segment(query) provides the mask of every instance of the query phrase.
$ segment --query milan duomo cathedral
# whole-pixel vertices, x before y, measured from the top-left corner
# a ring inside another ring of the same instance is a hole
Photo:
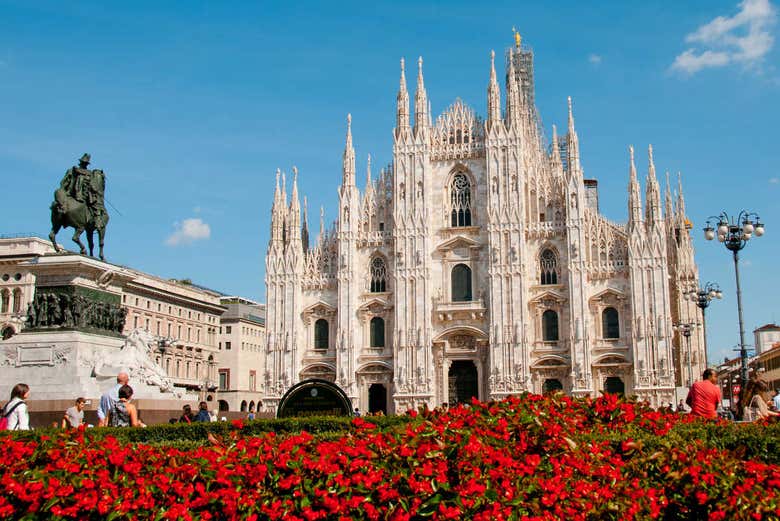
[[[267,259],[267,348],[262,386],[264,407],[272,409],[291,386],[310,377],[336,382],[361,410],[399,413],[418,406],[495,399],[528,391],[539,393],[559,389],[571,394],[596,396],[603,392],[623,392],[658,405],[675,401],[675,388],[700,375],[706,364],[703,332],[696,329],[686,342],[673,331],[675,322],[701,323],[700,310],[682,295],[699,283],[681,185],[673,197],[667,177],[663,201],[650,146],[643,200],[632,148],[628,147],[628,223],[613,223],[598,212],[597,181],[584,177],[572,105],[569,99],[567,134],[559,135],[553,125],[551,144],[547,145],[534,102],[533,55],[516,34],[514,44],[506,53],[505,90],[500,90],[492,52],[487,90],[487,117],[483,120],[459,99],[434,120],[424,82],[422,58],[418,62],[417,83],[412,107],[402,59],[392,163],[373,180],[369,163],[364,193],[357,188],[353,139],[348,115],[337,221],[327,230],[321,219],[319,235],[310,241],[305,204],[302,211],[295,172],[289,201],[284,178],[277,172]]]

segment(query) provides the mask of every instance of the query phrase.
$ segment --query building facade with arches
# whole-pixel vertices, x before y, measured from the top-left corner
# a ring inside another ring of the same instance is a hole
[[[566,135],[559,135],[553,125],[551,143],[546,141],[534,103],[533,52],[520,44],[518,34],[516,44],[505,52],[505,89],[500,89],[492,52],[487,85],[487,116],[483,120],[459,98],[434,121],[424,83],[422,59],[418,60],[417,85],[412,101],[401,62],[392,162],[373,179],[369,155],[364,191],[357,189],[351,119],[348,115],[337,220],[327,229],[321,213],[319,235],[310,237],[305,197],[301,205],[295,168],[288,198],[286,176],[278,171],[271,218],[271,236],[266,257],[267,341],[262,382],[263,404],[272,409],[290,386],[312,376],[336,382],[361,410],[396,413],[424,404],[431,406],[477,399],[497,399],[524,391],[541,392],[559,390],[576,395],[623,392],[657,404],[673,402],[681,364],[690,356],[698,373],[707,360],[700,329],[681,350],[672,326],[675,321],[702,321],[697,307],[681,296],[698,282],[681,185],[673,197],[669,182],[662,198],[650,147],[643,203],[632,150],[628,163],[628,222],[614,223],[599,213],[596,181],[585,179],[570,99]]]

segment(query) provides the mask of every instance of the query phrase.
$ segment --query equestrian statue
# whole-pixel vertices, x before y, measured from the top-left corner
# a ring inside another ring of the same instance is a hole
[[[52,229],[49,236],[57,253],[61,251],[56,242],[56,235],[62,227],[70,227],[74,229],[73,241],[79,245],[81,255],[86,254],[85,246],[80,240],[81,234],[86,230],[89,249],[89,255],[93,256],[94,245],[93,240],[93,234],[97,230],[99,241],[99,259],[104,260],[103,252],[105,231],[109,217],[104,205],[105,176],[102,170],[97,169],[91,170],[87,168],[92,157],[86,153],[79,159],[79,165],[68,169],[61,182],[60,186],[54,193],[54,201],[51,206],[51,217]]]

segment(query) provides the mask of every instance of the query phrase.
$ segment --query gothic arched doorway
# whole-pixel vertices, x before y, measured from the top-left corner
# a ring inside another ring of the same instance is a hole
[[[456,360],[451,363],[448,374],[449,401],[451,404],[462,403],[470,403],[471,399],[479,397],[478,390],[478,376],[477,369],[473,361],[469,360]]]
[[[563,390],[563,386],[560,380],[556,379],[546,379],[543,384],[542,388],[542,392],[545,393],[555,392],[561,390]]]
[[[623,395],[625,392],[625,385],[621,378],[617,377],[606,377],[604,384],[604,394],[616,394]]]
[[[387,413],[387,389],[383,384],[375,383],[370,385],[368,392],[369,398],[369,402],[368,411],[371,413],[376,413],[380,411],[386,415]]]

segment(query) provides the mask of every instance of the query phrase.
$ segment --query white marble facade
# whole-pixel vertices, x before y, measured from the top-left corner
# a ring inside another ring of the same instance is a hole
[[[567,134],[559,136],[552,127],[552,143],[547,145],[534,104],[533,53],[519,43],[506,52],[505,90],[500,90],[492,52],[485,120],[458,99],[435,121],[431,115],[420,58],[414,99],[410,101],[402,60],[392,164],[372,179],[370,157],[365,192],[358,191],[349,116],[337,221],[327,230],[321,219],[319,235],[310,239],[305,201],[302,210],[295,168],[289,200],[283,175],[277,174],[267,255],[267,346],[265,370],[260,382],[265,407],[272,410],[287,389],[305,378],[318,377],[336,381],[362,410],[382,409],[391,414],[424,404],[434,406],[474,396],[484,400],[527,391],[538,392],[558,388],[576,395],[596,395],[605,390],[621,390],[656,404],[674,401],[675,379],[681,362],[672,322],[700,320],[699,309],[680,295],[698,281],[681,186],[673,197],[668,182],[663,202],[650,147],[643,206],[632,150],[628,167],[628,224],[613,223],[599,213],[594,181],[584,179],[570,99]],[[691,338],[697,373],[705,366],[701,332]]]

